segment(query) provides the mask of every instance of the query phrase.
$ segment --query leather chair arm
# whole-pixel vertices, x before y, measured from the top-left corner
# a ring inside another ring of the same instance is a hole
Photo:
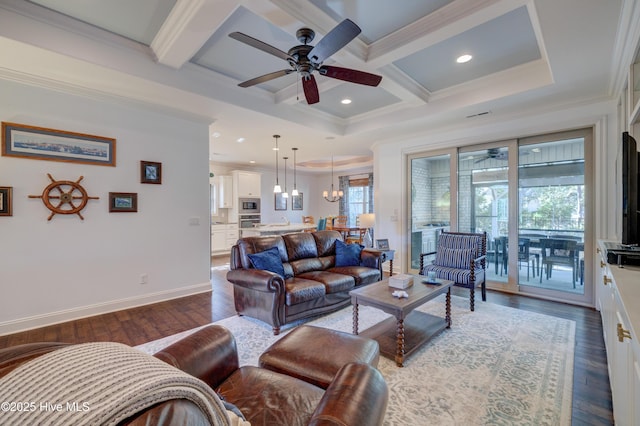
[[[360,265],[363,266],[381,270],[382,266],[382,262],[383,252],[379,250],[373,249],[364,249],[361,253],[361,260]]]
[[[236,270],[230,270],[227,274],[227,280],[235,285],[238,285],[245,288],[265,292],[274,292],[284,294],[285,290],[284,279],[277,274],[266,270],[250,269],[238,269]]]
[[[367,426],[382,425],[388,401],[388,388],[380,372],[375,368],[363,363],[350,363],[341,368],[327,390],[313,414],[309,426],[334,425]]]
[[[238,354],[235,340],[230,331],[220,325],[208,325],[201,329],[156,353],[154,356],[183,371],[204,381],[214,389],[228,378],[239,366]]]

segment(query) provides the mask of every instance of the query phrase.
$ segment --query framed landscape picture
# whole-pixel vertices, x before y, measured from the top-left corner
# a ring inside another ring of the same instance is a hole
[[[137,212],[137,193],[109,192],[109,212]]]
[[[116,140],[112,138],[26,125],[7,122],[2,122],[2,155],[32,159],[89,164],[116,167]]]
[[[141,183],[150,184],[162,184],[162,163],[159,162],[141,161],[140,164]]]
[[[274,196],[274,202],[275,210],[287,210],[287,198],[283,198],[282,193],[275,193]]]
[[[389,243],[388,239],[377,239],[376,242],[376,248],[380,250],[389,250]]]
[[[0,216],[12,216],[12,187],[0,187]]]
[[[303,210],[303,195],[300,191],[298,196],[291,196],[291,202],[292,204],[291,209],[294,210]]]

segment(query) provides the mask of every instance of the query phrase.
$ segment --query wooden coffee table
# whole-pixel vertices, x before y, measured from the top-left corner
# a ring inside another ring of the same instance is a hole
[[[413,286],[403,290],[408,293],[409,298],[396,298],[391,294],[398,289],[389,287],[387,279],[350,291],[351,300],[353,307],[353,334],[369,337],[378,341],[381,354],[396,361],[397,366],[402,367],[406,357],[425,343],[445,329],[451,327],[451,288],[453,281],[439,279],[440,285],[424,284],[425,276],[415,275]],[[358,334],[358,309],[359,305],[371,306],[393,315],[395,318],[389,318],[363,331]],[[446,292],[445,313],[444,318],[414,310],[419,306],[433,299]]]

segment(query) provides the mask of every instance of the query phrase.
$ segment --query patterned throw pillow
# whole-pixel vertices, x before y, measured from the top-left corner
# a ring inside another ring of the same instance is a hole
[[[284,278],[285,272],[280,256],[279,251],[277,247],[273,247],[261,252],[253,254],[248,254],[251,263],[255,269],[266,270],[277,274]]]
[[[474,249],[463,249],[441,248],[437,250],[435,264],[441,266],[459,269],[468,269],[473,257]]]
[[[336,240],[336,255],[335,266],[360,266],[360,261],[362,246],[358,244],[346,244],[340,240]]]

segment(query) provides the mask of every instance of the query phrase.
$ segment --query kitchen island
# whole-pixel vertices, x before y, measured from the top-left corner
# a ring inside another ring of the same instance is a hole
[[[278,235],[303,231],[316,228],[317,224],[295,223],[276,223],[272,224],[261,224],[252,228],[240,228],[240,237],[267,235]]]

